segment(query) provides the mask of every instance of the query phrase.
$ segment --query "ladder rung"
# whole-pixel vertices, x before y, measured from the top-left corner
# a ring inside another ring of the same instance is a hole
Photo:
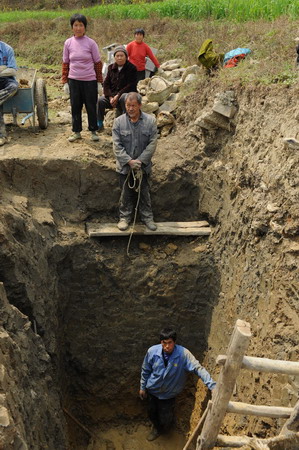
[[[291,413],[293,412],[293,408],[275,406],[253,405],[241,402],[234,402],[230,401],[228,404],[227,411],[229,413],[239,414],[260,416],[264,417],[279,418],[286,418],[290,417]]]
[[[239,448],[246,445],[249,445],[252,440],[253,439],[247,436],[234,436],[218,435],[216,443],[216,446],[223,447]]]
[[[299,375],[299,363],[294,361],[274,360],[265,358],[246,356],[243,357],[242,368],[262,372],[279,373],[291,375]],[[227,355],[219,355],[216,360],[216,364],[220,365],[224,365],[226,361]]]

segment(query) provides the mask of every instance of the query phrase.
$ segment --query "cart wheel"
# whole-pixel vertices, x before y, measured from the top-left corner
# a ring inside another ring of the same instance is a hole
[[[48,125],[48,102],[47,98],[46,85],[45,81],[41,78],[36,79],[35,88],[35,101],[37,116],[39,124],[40,129],[46,129]]]

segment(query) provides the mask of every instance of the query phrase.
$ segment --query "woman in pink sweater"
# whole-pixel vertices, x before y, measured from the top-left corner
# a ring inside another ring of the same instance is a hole
[[[145,71],[146,57],[148,56],[156,67],[157,68],[161,67],[157,59],[148,45],[144,41],[144,37],[145,33],[142,28],[139,28],[134,31],[135,40],[129,43],[126,48],[129,57],[129,61],[135,65],[137,69],[137,81],[143,80],[145,77]]]
[[[72,128],[73,134],[67,139],[71,142],[81,139],[82,123],[82,111],[83,105],[85,105],[88,118],[88,127],[91,133],[91,137],[92,141],[98,141],[99,139],[96,132],[98,128],[97,121],[97,113],[98,83],[103,83],[102,72],[102,64],[98,47],[95,41],[90,38],[86,35],[87,20],[85,16],[80,14],[75,14],[70,18],[70,23],[73,32],[73,36],[65,41],[63,52],[62,77],[62,82],[64,86],[64,92],[70,95],[72,118]]]

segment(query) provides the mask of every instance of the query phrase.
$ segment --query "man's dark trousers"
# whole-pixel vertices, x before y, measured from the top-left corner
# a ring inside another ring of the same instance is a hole
[[[111,105],[109,97],[102,96],[99,98],[98,105],[98,111],[97,113],[99,122],[100,121],[104,121],[105,114],[105,110],[108,109],[114,109]],[[125,101],[127,94],[128,93],[123,93],[125,94],[122,94],[117,103],[116,108],[116,117],[118,117],[124,113],[125,113],[126,109],[125,108]]]
[[[173,424],[174,420],[174,414],[175,398],[167,399],[160,399],[148,393],[148,414],[149,418],[159,433],[168,432]]]
[[[125,219],[129,223],[133,218],[135,205],[138,197],[138,193],[134,189],[130,189],[128,185],[133,186],[134,181],[131,173],[127,181],[127,175],[123,174],[120,174],[120,183],[121,193],[119,210],[120,214],[120,219]],[[153,220],[153,216],[151,204],[149,181],[149,175],[143,172],[141,187],[139,206],[139,212],[142,220],[144,221]]]

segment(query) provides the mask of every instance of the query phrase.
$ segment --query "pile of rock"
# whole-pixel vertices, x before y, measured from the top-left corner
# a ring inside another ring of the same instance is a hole
[[[155,114],[157,118],[157,125],[161,136],[165,136],[170,133],[175,125],[175,111],[177,107],[179,96],[179,92],[181,88],[185,83],[189,83],[195,80],[200,69],[197,65],[184,68],[181,67],[182,61],[181,59],[176,59],[165,62],[161,65],[158,75],[142,80],[138,83],[137,90],[143,96],[142,105],[142,111]]]
[[[177,107],[179,98],[179,93],[182,86],[195,80],[200,69],[197,65],[186,67],[181,67],[182,59],[173,59],[162,64],[158,71],[158,75],[139,81],[137,88],[138,92],[142,95],[142,110],[147,113],[152,114],[156,116],[159,133],[161,137],[168,135],[175,126],[175,111]],[[113,111],[108,111],[105,117],[104,125],[106,129],[112,128],[115,115]]]

